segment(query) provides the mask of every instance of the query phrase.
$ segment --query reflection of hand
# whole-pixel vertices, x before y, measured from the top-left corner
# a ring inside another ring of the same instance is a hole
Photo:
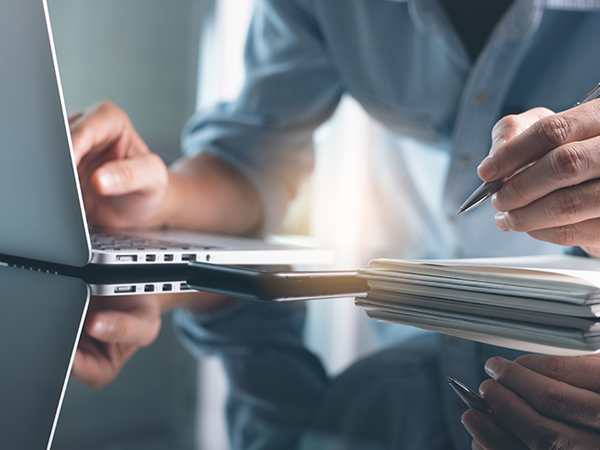
[[[111,103],[104,102],[82,113],[75,114],[70,117],[71,131],[75,158],[77,163],[88,219],[95,225],[108,227],[156,226],[161,224],[156,222],[157,211],[165,194],[168,181],[168,171],[160,157],[150,152],[146,145],[136,132],[126,114]]]
[[[141,347],[151,344],[157,336],[161,325],[159,296],[141,296],[92,297],[84,329],[74,361],[72,372],[73,377],[87,386],[94,389],[99,388],[109,383],[116,377],[127,360]]]
[[[488,157],[483,161],[478,170],[479,176],[486,181],[501,179],[529,164],[535,162],[530,168],[508,180],[492,200],[492,204],[499,212],[496,216],[496,226],[502,230],[525,232],[537,239],[562,245],[583,247],[588,253],[600,256],[600,180],[600,151],[600,100],[596,100],[558,114],[543,108],[537,108],[518,115],[505,117],[495,126],[492,134],[493,144]]]
[[[90,388],[99,388],[113,381],[130,357],[141,347],[150,345],[157,337],[161,324],[161,313],[177,306],[185,308],[196,314],[210,313],[226,306],[232,302],[231,298],[213,294],[194,292],[187,293],[108,297],[92,297],[83,332],[73,365],[72,376]]]
[[[528,355],[511,362],[500,358],[492,358],[486,364],[486,371],[495,379],[483,381],[480,391],[497,420],[507,428],[502,427],[487,415],[470,409],[463,416],[463,423],[474,438],[473,448],[491,450],[512,449],[600,449],[600,357],[595,355],[583,357],[564,357]]]

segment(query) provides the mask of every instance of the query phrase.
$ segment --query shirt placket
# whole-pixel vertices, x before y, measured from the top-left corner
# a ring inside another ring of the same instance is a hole
[[[542,9],[541,0],[517,0],[495,31],[470,72],[461,97],[452,136],[451,160],[446,181],[444,195],[444,213],[451,224],[456,223],[456,214],[461,204],[482,182],[477,175],[476,169],[481,160],[487,156],[491,143],[491,130],[500,117],[507,95],[522,62],[526,56],[533,40],[530,36],[539,24]],[[461,227],[456,227],[457,242],[469,243],[470,223],[472,217],[461,220]],[[461,249],[457,248],[457,256],[461,255]]]

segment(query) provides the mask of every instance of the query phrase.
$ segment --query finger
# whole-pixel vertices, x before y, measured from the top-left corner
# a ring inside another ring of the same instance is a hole
[[[568,143],[585,140],[597,136],[600,132],[599,124],[600,120],[600,102],[592,101],[564,112],[548,116],[536,122],[519,135],[506,142],[495,152],[483,161],[478,170],[478,174],[484,181],[493,181],[509,175],[528,164],[537,160],[552,150]]]
[[[591,355],[579,357],[565,357],[545,355],[532,355],[521,356],[515,362],[528,369],[555,380],[563,382],[573,386],[600,393],[600,355]]]
[[[161,323],[160,316],[150,313],[140,313],[136,314],[128,312],[114,311],[100,311],[90,315],[85,325],[85,331],[93,338],[103,343],[112,343],[127,344],[139,346],[148,346],[155,340],[159,332]]]
[[[546,416],[565,422],[600,429],[600,395],[565,383],[538,373],[527,368],[515,362],[505,360],[501,358],[492,358],[486,364],[486,370],[489,375],[523,399],[537,411]]]
[[[75,356],[71,374],[72,377],[92,389],[97,389],[113,381],[126,361],[134,354],[137,348],[134,346],[115,346],[113,345],[108,353],[99,347],[94,350],[88,349],[78,349]]]
[[[471,444],[471,450],[486,450],[476,441],[472,441]]]
[[[496,220],[499,228],[505,231],[511,231],[526,232],[563,226],[574,224],[595,218],[600,216],[600,181],[592,181],[568,188],[561,189],[551,193],[527,206],[506,212],[501,212],[496,215]]]
[[[112,103],[104,102],[94,107],[81,118],[72,125],[71,134],[75,159],[77,165],[84,156],[94,152],[114,148],[121,158],[126,156],[129,149],[133,136],[132,127],[126,114]]]
[[[480,387],[480,391],[492,411],[495,418],[512,432],[524,443],[526,447],[533,450],[544,449],[565,449],[569,448],[586,449],[597,449],[600,444],[600,435],[580,428],[570,426],[546,417],[540,414],[513,392],[494,380],[485,380]]]
[[[472,442],[472,447],[471,445],[472,450],[486,450],[483,447],[474,440]]]
[[[600,178],[600,138],[594,138],[586,141],[567,144],[556,149],[546,155],[529,168],[506,181],[500,190],[492,197],[492,205],[499,211],[504,212],[523,207],[559,189],[576,185],[595,179]]]
[[[69,113],[68,120],[70,125],[72,125],[76,122],[80,120],[84,115],[84,111],[76,111],[70,114]]]
[[[157,155],[152,153],[148,153],[136,157],[124,159],[112,160],[104,164],[93,173],[90,180],[94,188],[100,195],[109,196],[114,196],[123,195],[135,192],[151,191],[167,185],[168,181],[168,173],[165,165],[161,158]]]
[[[555,113],[547,108],[538,107],[517,115],[509,115],[504,117],[497,122],[492,130],[492,147],[489,154],[492,154],[505,142],[517,136],[539,120]]]
[[[548,242],[563,246],[598,247],[600,243],[600,219],[592,219],[574,224],[526,232],[532,237],[541,241]]]
[[[597,243],[595,247],[591,246],[583,246],[580,248],[590,256],[597,258],[600,258],[600,247],[598,243]]]
[[[525,445],[514,435],[510,433],[496,422],[493,418],[478,411],[470,409],[464,413],[461,420],[464,426],[474,439],[473,449],[479,448],[489,450],[511,449],[512,450],[526,450]]]

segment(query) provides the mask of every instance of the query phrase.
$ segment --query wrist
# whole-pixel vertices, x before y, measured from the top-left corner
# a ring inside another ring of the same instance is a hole
[[[207,154],[201,154],[193,158],[181,160],[175,164],[169,172],[169,182],[157,213],[157,223],[161,226],[188,229],[211,233],[232,234],[246,234],[258,228],[262,214],[259,198],[250,182],[238,171],[226,162]]]
[[[181,185],[182,181],[178,175],[170,170],[167,172],[168,182],[154,215],[146,225],[151,228],[164,228],[168,227],[179,228],[192,228],[186,227],[178,222],[179,211],[185,206],[182,201]]]

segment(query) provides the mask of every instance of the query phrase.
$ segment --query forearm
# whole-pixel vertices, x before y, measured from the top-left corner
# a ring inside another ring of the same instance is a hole
[[[156,225],[224,234],[248,234],[259,227],[262,214],[260,202],[254,189],[245,177],[227,163],[213,156],[201,154],[193,158],[184,158],[176,162],[169,171],[169,183],[157,214]]]

